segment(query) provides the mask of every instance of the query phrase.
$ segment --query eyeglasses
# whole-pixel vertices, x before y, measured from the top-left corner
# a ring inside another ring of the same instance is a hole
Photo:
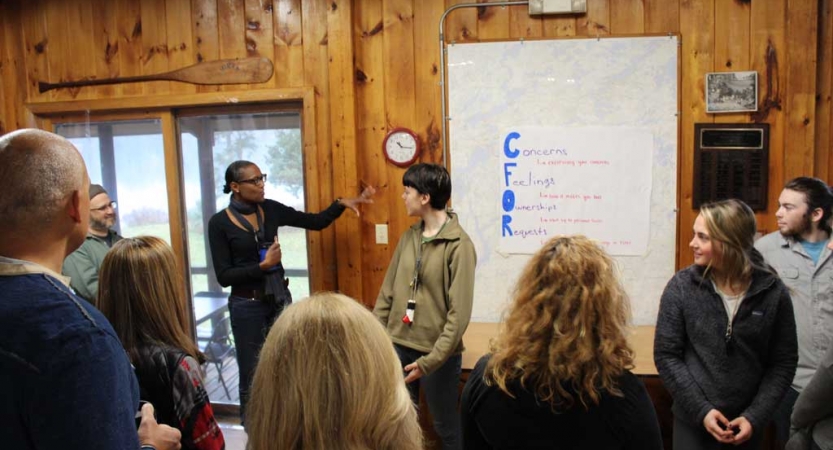
[[[264,185],[267,179],[267,174],[263,174],[260,176],[248,179],[242,180],[237,181],[237,183],[246,183],[251,184],[256,186],[260,185]]]
[[[117,208],[117,202],[113,201],[109,202],[111,203],[106,204],[103,206],[96,208],[91,208],[91,211],[97,211],[102,212],[108,209],[108,208],[112,208],[114,210],[118,209]]]

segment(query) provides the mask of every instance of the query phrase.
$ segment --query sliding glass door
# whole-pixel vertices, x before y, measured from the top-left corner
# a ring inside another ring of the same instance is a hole
[[[193,312],[194,336],[207,361],[204,366],[205,382],[212,403],[238,405],[238,378],[235,348],[229,325],[227,299],[229,289],[220,286],[214,273],[207,233],[209,218],[228,205],[229,196],[222,193],[226,167],[235,160],[244,159],[255,163],[267,174],[266,197],[303,211],[306,207],[300,106],[294,104],[270,107],[206,109],[186,109],[162,113],[156,118],[152,112],[117,115],[68,117],[52,121],[54,131],[70,140],[82,152],[92,183],[103,185],[117,205],[116,230],[125,237],[153,234],[172,244],[172,232],[184,248],[178,257],[184,264],[183,277]],[[280,232],[284,263],[294,298],[299,299],[309,295],[310,281],[306,231],[287,227]],[[182,223],[171,223],[169,211],[181,211]]]
[[[299,111],[228,114],[212,113],[182,115],[177,119],[182,156],[191,280],[198,342],[207,349],[206,354],[209,360],[206,371],[211,401],[238,403],[237,381],[237,365],[220,356],[233,344],[229,334],[227,300],[229,289],[219,285],[214,272],[207,235],[208,222],[212,215],[226,208],[229,202],[229,195],[222,193],[227,165],[237,160],[247,160],[256,164],[267,174],[266,197],[300,210],[305,210],[304,176]],[[283,254],[283,261],[294,297],[301,298],[308,295],[310,287],[307,260],[307,242],[305,230],[288,228],[279,233]]]

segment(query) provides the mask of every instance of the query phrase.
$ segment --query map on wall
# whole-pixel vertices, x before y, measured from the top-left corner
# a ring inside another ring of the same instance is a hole
[[[654,324],[662,290],[674,272],[676,245],[678,62],[678,39],[674,36],[655,37],[583,39],[457,44],[448,47],[448,75],[450,167],[453,181],[452,205],[475,244],[478,256],[472,321],[498,322],[523,267],[538,247],[555,235],[584,234],[600,243],[616,259],[625,287],[631,296],[635,324]]]

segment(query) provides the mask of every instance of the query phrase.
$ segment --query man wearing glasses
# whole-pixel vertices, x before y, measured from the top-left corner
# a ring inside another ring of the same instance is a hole
[[[101,265],[106,254],[114,243],[123,238],[112,229],[116,219],[116,202],[111,200],[107,192],[101,185],[91,184],[89,189],[90,193],[90,216],[88,232],[84,243],[74,252],[65,259],[62,269],[63,274],[71,278],[70,284],[76,294],[94,304],[98,291],[98,276]]]

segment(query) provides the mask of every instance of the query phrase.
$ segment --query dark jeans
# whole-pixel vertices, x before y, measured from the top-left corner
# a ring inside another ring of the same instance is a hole
[[[772,421],[775,427],[776,435],[776,449],[783,450],[790,437],[790,422],[793,409],[799,393],[790,386],[785,394],[773,415]]]
[[[434,429],[442,441],[442,449],[447,450],[461,450],[461,431],[460,416],[458,412],[458,386],[461,374],[462,355],[457,354],[450,357],[439,368],[429,375],[424,375],[419,379],[407,385],[411,398],[415,405],[419,406],[419,393],[421,388],[425,390],[425,396],[429,411],[433,419]],[[425,355],[425,353],[395,344],[395,348],[403,367],[414,362],[419,358]]]
[[[250,387],[256,366],[259,353],[271,326],[283,310],[283,306],[279,306],[272,302],[249,299],[234,296],[230,296],[228,301],[232,331],[235,341],[239,374],[240,415],[242,420],[245,425],[245,410],[249,396]]]
[[[706,430],[702,424],[694,425],[688,422],[675,417],[673,432],[673,450],[760,450],[765,430],[754,430],[751,438],[742,444],[737,446],[730,444],[723,444],[719,442],[710,434]]]

